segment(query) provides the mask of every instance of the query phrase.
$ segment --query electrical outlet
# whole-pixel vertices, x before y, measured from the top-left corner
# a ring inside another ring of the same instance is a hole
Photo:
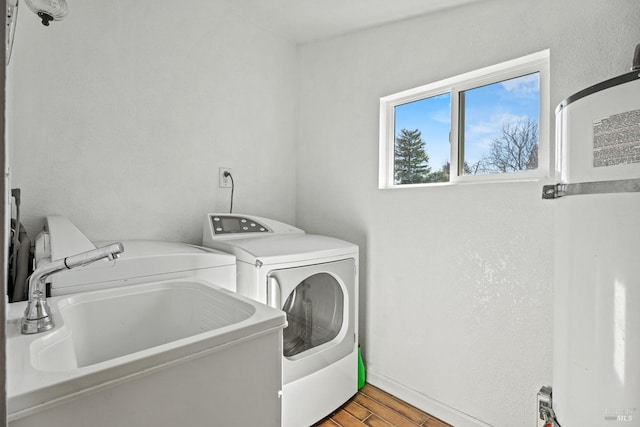
[[[220,168],[219,169],[219,187],[222,188],[231,188],[232,186],[232,180],[230,176],[225,176],[226,171],[230,174],[232,173],[232,169],[230,168],[222,167]]]

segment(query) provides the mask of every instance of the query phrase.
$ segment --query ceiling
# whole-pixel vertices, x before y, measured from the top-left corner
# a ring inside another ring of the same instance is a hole
[[[328,38],[338,35],[409,18],[481,0],[228,0],[227,6],[244,19],[293,41],[299,43]]]

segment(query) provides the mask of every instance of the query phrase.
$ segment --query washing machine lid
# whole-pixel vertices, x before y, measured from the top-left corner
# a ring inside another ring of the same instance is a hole
[[[122,240],[124,251],[116,261],[104,259],[82,267],[60,272],[50,276],[51,286],[55,288],[116,281],[124,281],[167,274],[191,271],[201,269],[231,266],[235,266],[235,256],[212,249],[180,243],[142,240]],[[64,258],[85,251],[113,243],[113,241],[91,242],[66,218],[58,216],[46,217],[44,232],[38,237],[47,243],[40,245],[36,242],[36,247],[42,248],[37,255],[36,264]]]
[[[347,257],[356,256],[358,252],[358,247],[351,243],[339,239],[326,236],[305,234],[296,234],[292,235],[276,235],[272,236],[230,240],[217,240],[209,243],[212,247],[235,255],[238,262],[246,262],[252,264],[259,260],[262,264],[274,264],[322,259],[343,256]]]
[[[235,256],[210,249],[177,243],[154,241],[121,241],[125,250],[116,261],[103,260],[75,269],[61,272],[51,276],[51,285],[56,288],[114,281],[124,281],[154,276],[235,265]],[[95,242],[97,248],[114,242]],[[52,259],[60,259],[54,253]]]

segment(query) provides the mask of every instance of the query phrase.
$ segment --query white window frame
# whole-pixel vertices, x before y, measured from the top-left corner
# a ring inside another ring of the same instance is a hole
[[[549,81],[549,49],[539,52],[418,87],[380,98],[379,175],[379,189],[437,186],[464,183],[519,181],[547,179],[551,168],[550,146]],[[539,73],[540,81],[538,168],[534,170],[514,172],[472,175],[459,175],[460,154],[459,145],[459,93],[463,91],[511,79],[533,73]],[[450,93],[451,107],[450,152],[450,182],[441,183],[403,184],[394,184],[395,119],[395,107],[404,104],[440,95]]]

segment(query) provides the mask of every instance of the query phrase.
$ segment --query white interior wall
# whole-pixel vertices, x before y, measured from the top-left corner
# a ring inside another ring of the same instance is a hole
[[[214,1],[194,0],[184,3],[150,1],[101,0],[71,3],[68,17],[46,27],[21,3],[12,59],[8,75],[12,186],[21,188],[23,221],[32,238],[41,228],[44,214],[64,214],[92,239],[141,238],[200,243],[205,212],[229,210],[230,189],[218,189],[218,167],[231,167],[236,185],[234,210],[295,222],[295,125],[292,119],[295,109],[295,45],[243,21]]]
[[[640,3],[632,1],[564,0],[490,0],[415,19],[304,45],[300,48],[297,225],[308,231],[342,237],[361,246],[361,338],[370,380],[460,426],[469,425],[534,426],[536,417],[536,391],[551,382],[552,346],[553,213],[551,203],[540,200],[543,182],[477,184],[413,189],[377,190],[379,97],[549,48],[551,52],[551,108],[569,95],[592,84],[629,71],[634,47],[640,40]]]

